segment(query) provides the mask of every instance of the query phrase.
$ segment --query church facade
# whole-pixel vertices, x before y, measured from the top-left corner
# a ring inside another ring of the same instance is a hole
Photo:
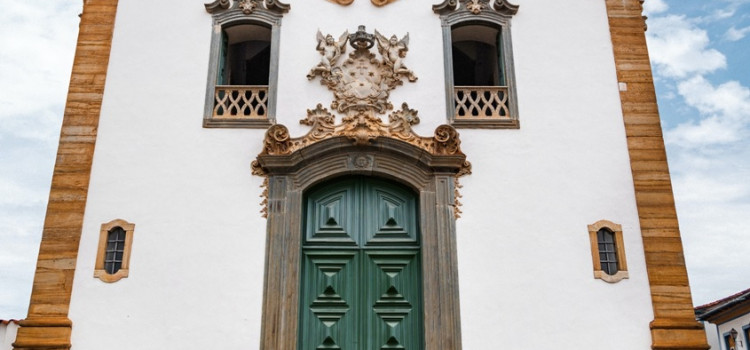
[[[694,317],[644,33],[645,25],[639,0],[446,0],[433,3],[411,0],[245,0],[129,2],[85,0],[79,37],[28,316],[20,323],[13,349],[334,349],[519,349],[523,348],[708,349],[703,329]]]

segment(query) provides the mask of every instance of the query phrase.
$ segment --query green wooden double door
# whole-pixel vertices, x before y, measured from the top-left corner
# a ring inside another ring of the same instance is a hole
[[[341,349],[346,350],[360,350],[401,349],[418,350],[423,348],[422,276],[418,219],[418,202],[415,192],[398,184],[368,177],[351,177],[330,182],[306,192],[302,249],[299,330],[299,350]]]

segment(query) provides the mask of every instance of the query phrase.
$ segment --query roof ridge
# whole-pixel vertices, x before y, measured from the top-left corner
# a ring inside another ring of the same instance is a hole
[[[694,309],[697,311],[700,309],[706,309],[711,307],[717,305],[736,299],[746,294],[750,294],[750,288],[747,289],[742,291],[741,291],[727,297],[695,307]]]

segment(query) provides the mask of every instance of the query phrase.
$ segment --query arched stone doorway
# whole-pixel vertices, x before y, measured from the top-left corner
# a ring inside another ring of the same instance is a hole
[[[385,136],[375,137],[367,142],[352,142],[352,136],[331,136],[295,149],[294,145],[302,142],[290,141],[283,126],[273,127],[267,132],[265,149],[253,164],[254,173],[267,177],[267,241],[261,349],[298,349],[301,267],[304,199],[305,191],[328,180],[345,176],[369,176],[393,180],[410,188],[418,199],[418,224],[421,241],[421,264],[426,267],[422,273],[423,335],[425,349],[461,349],[460,318],[455,233],[455,177],[469,171],[469,166],[460,150],[457,132],[447,125],[439,127],[434,138],[424,138],[418,142],[408,142]]]

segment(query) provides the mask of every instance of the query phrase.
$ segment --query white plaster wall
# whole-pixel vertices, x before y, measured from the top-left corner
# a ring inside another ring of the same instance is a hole
[[[722,350],[721,343],[721,338],[718,332],[718,326],[706,321],[700,322],[703,324],[710,349],[715,350]]]
[[[211,31],[211,16],[203,10],[203,0],[163,0],[148,3],[120,1],[70,311],[74,324],[72,341],[76,349],[248,349],[259,343],[266,221],[258,214],[262,179],[250,174],[250,163],[261,150],[264,130],[201,128]],[[649,321],[653,320],[604,1],[515,0],[522,7],[512,22],[513,47],[521,128],[517,130],[460,130],[463,150],[473,165],[473,175],[462,178],[463,216],[457,223],[463,342],[465,349],[497,349],[549,348],[592,349],[607,343],[607,349],[648,349],[650,345]],[[328,107],[333,95],[316,81],[309,82],[304,75],[320,60],[314,42],[317,29],[338,37],[345,29],[354,32],[361,23],[386,35],[410,33],[410,48],[404,63],[420,77],[417,83],[406,82],[390,94],[396,109],[404,102],[418,111],[422,123],[414,129],[426,137],[446,121],[442,37],[439,17],[430,10],[435,1],[401,0],[379,9],[365,0],[343,7],[324,0],[289,0],[292,7],[281,25],[277,120],[298,137],[309,130],[297,122],[319,102]],[[111,285],[92,277],[100,225],[118,217],[136,224],[129,277]],[[593,278],[587,225],[602,218],[622,224],[630,278],[613,285]]]
[[[3,322],[0,322],[0,350],[13,350],[12,344],[15,340],[18,328],[18,324],[14,321],[10,320],[7,324]]]
[[[716,325],[708,323],[703,323],[707,328],[711,327],[715,329],[714,339],[709,341],[712,346],[712,349],[717,350],[729,350],[725,348],[724,336],[734,329],[739,333],[736,339],[736,350],[749,350],[750,346],[744,334],[744,328],[750,327],[750,314],[746,314],[720,324],[716,328]],[[720,346],[713,347],[717,342]]]

